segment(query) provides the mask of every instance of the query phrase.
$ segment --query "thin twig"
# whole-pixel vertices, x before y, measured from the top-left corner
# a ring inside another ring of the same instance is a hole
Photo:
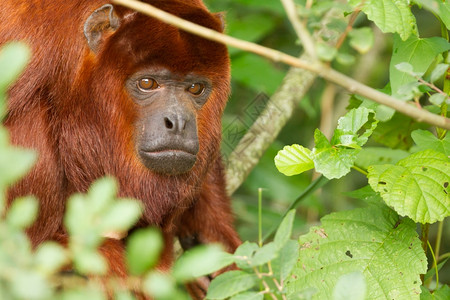
[[[295,3],[291,0],[281,0],[287,15],[297,35],[302,43],[306,53],[310,56],[311,60],[316,61],[317,59],[314,43],[306,27],[300,20],[297,13]]]
[[[345,30],[340,36],[336,45],[336,49],[340,49],[340,48],[344,42],[349,32],[353,29],[353,25],[356,20],[357,16],[359,15],[360,11],[359,9],[355,9],[355,10],[351,15],[349,21]]]
[[[428,245],[428,240],[429,228],[430,224],[426,223],[421,225],[421,236],[422,248],[425,254],[426,255],[427,255]],[[422,274],[420,275],[421,281],[423,284],[424,282],[424,274]]]
[[[185,31],[198,35],[207,39],[228,45],[239,49],[257,54],[273,60],[277,62],[281,62],[299,68],[305,69],[315,73],[322,77],[343,87],[352,93],[358,94],[374,101],[380,104],[385,105],[418,121],[427,123],[431,125],[450,130],[450,119],[437,115],[410,105],[393,97],[376,90],[357,81],[319,62],[312,63],[260,45],[234,38],[177,17],[156,8],[148,4],[133,0],[112,0],[114,3],[129,7],[143,13],[180,28]]]
[[[333,132],[334,126],[333,122],[333,118],[334,104],[336,96],[336,86],[331,83],[326,83],[321,99],[320,103],[321,109],[321,115],[319,128],[324,134],[328,139],[331,139]]]
[[[419,77],[417,77],[418,81],[423,84],[429,87],[434,90],[438,93],[444,95],[448,97],[448,95],[443,91],[433,84],[426,81]]]

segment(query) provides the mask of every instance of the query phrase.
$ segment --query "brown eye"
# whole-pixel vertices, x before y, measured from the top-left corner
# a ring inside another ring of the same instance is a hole
[[[155,79],[149,78],[143,78],[139,80],[137,84],[139,89],[142,91],[146,92],[152,90],[159,88],[159,86]]]
[[[201,95],[204,92],[205,88],[204,84],[200,83],[194,83],[188,88],[188,92],[189,92],[194,95],[197,96]]]

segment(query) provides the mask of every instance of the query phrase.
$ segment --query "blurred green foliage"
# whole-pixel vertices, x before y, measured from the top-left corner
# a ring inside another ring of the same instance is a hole
[[[321,103],[327,83],[318,78],[308,93],[299,102],[293,118],[288,122],[273,144],[269,148],[241,187],[232,196],[238,223],[238,230],[244,240],[257,240],[257,188],[263,188],[263,231],[266,232],[278,224],[283,213],[311,182],[315,175],[311,171],[290,177],[286,177],[276,171],[273,160],[276,155],[285,145],[298,144],[309,146],[313,145],[315,128],[320,127],[323,110]],[[225,12],[227,22],[226,33],[241,38],[297,56],[302,51],[291,25],[287,21],[280,1],[266,0],[206,0],[207,5],[215,12]],[[365,83],[370,86],[390,93],[390,64],[395,35],[381,34],[378,28],[374,30],[371,22],[376,16],[358,14],[351,33],[338,52],[334,54],[333,67],[338,70]],[[344,114],[346,105],[353,109],[363,102],[364,106],[374,110],[380,122],[367,145],[358,155],[357,164],[364,167],[378,160],[378,163],[394,163],[408,154],[404,151],[414,146],[411,134],[414,130],[428,128],[425,124],[418,123],[403,115],[394,113],[392,109],[378,105],[361,97],[351,95],[338,89],[335,102],[328,117],[333,127],[337,125],[337,119]],[[223,122],[224,136],[231,124],[238,126],[244,134],[253,121],[245,112],[249,103],[262,95],[270,97],[281,82],[287,67],[235,49],[230,49],[232,64],[232,95],[228,104]],[[305,233],[310,225],[318,222],[319,218],[331,212],[360,207],[361,202],[346,196],[347,192],[367,185],[367,178],[357,172],[351,172],[348,176],[332,181],[318,192],[302,201],[298,209],[294,230],[296,234]],[[445,7],[436,0],[424,1],[413,1],[418,5],[410,6],[412,16],[405,6],[400,13],[405,13],[412,23],[417,21],[417,28],[410,27],[394,28],[380,26],[385,31],[400,30],[401,38],[409,38],[420,44],[426,44],[426,40],[418,42],[414,34],[419,34],[420,38],[442,37],[441,25],[436,16],[439,12],[446,18]],[[298,10],[301,17],[307,18],[310,31],[321,27],[320,21],[326,11],[339,6],[345,13],[351,13],[352,7],[337,1],[316,1],[296,0],[303,8],[307,2],[313,3],[311,10]],[[433,53],[413,57],[430,57],[447,47],[442,39],[433,38],[436,44],[440,44],[442,49],[433,48]],[[348,24],[342,21],[334,21],[327,26],[342,32]],[[450,283],[450,267],[446,266],[440,279]],[[450,240],[444,239],[441,245],[443,253],[450,251]],[[432,244],[436,235],[437,225],[431,225],[430,236]],[[222,148],[225,155],[232,151],[232,145],[224,144]],[[396,150],[384,152],[380,146],[386,146]],[[450,225],[447,221],[443,232],[450,232]],[[375,54],[370,52],[370,47],[375,48]],[[360,2],[351,0],[350,5]],[[401,49],[398,55],[406,52]],[[436,84],[442,84],[441,78]],[[435,65],[440,62],[429,62]],[[370,1],[374,6],[376,1]]]

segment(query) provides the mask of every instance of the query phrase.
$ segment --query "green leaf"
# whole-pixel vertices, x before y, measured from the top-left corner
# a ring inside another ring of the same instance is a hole
[[[368,108],[360,107],[362,108],[352,109],[345,115],[338,120],[338,124],[337,128],[343,131],[343,132],[347,132],[352,134],[356,134],[361,127],[366,123],[367,123],[369,114],[371,112]],[[345,144],[348,145],[350,144]]]
[[[253,13],[248,14],[243,18],[237,15],[234,11],[230,10],[227,14],[227,20],[233,20],[227,23],[226,32],[234,37],[248,41],[253,42],[258,42],[272,31],[274,30],[277,24],[276,19],[267,15],[266,13]],[[237,50],[233,50],[231,53],[233,54]]]
[[[281,83],[285,75],[285,72],[276,67],[272,62],[262,57],[246,53],[244,53],[233,59],[232,70],[232,79],[238,81],[242,84],[256,91],[265,93],[269,95],[274,93]]]
[[[336,48],[332,47],[326,43],[320,42],[316,44],[316,49],[318,57],[322,60],[325,61],[329,62],[333,60],[336,56],[338,52]]]
[[[341,276],[353,272],[361,272],[364,276],[367,288],[366,299],[419,299],[421,281],[419,276],[427,271],[427,259],[421,247],[421,243],[416,232],[416,224],[408,218],[401,218],[391,209],[384,205],[370,205],[366,208],[362,208],[330,214],[321,219],[322,227],[312,227],[309,233],[299,238],[300,248],[298,261],[293,272],[294,276],[290,276],[286,284],[289,294],[294,294],[313,287],[317,292],[312,299],[328,299],[332,297],[334,287]]]
[[[439,288],[432,293],[425,287],[421,285],[422,293],[420,299],[423,300],[446,300],[450,299],[450,288],[448,285],[444,284]]]
[[[404,73],[411,75],[414,75],[412,74],[419,76],[424,75],[420,73],[415,74],[412,65],[406,62],[403,62],[396,65],[395,66],[396,69]]]
[[[434,69],[431,74],[430,78],[430,82],[432,82],[432,83],[436,81],[444,75],[447,71],[449,67],[449,64],[438,64]]]
[[[268,262],[274,259],[278,256],[279,249],[274,242],[269,243],[265,245],[260,248],[255,243],[251,243],[247,241],[239,247],[235,252],[234,256],[234,260],[238,267],[242,269],[249,269],[254,267],[263,265]],[[280,238],[279,242],[281,242],[281,236]]]
[[[107,272],[108,266],[106,261],[104,257],[95,251],[83,250],[75,252],[74,261],[74,265],[77,270],[82,274],[91,275],[103,275]]]
[[[417,145],[420,150],[432,149],[442,153],[449,157],[450,155],[450,135],[448,134],[441,140],[439,139],[429,131],[419,129],[412,132],[411,136],[414,141]]]
[[[369,121],[369,116],[373,111],[364,107],[350,110],[347,114],[338,120],[338,126],[330,143],[321,131],[317,129],[314,135],[316,147],[313,150],[310,155],[313,160],[317,172],[319,172],[329,179],[340,178],[350,172],[351,168],[354,164],[355,159],[361,148],[366,142],[376,127],[378,122],[373,120]],[[361,129],[368,126],[370,126],[361,134]]]
[[[284,14],[284,10],[283,7],[280,2],[278,2],[270,0],[236,0],[237,3],[240,3],[245,6],[252,6],[252,8],[256,10],[259,9],[264,9],[270,11],[270,12],[282,15]],[[256,25],[257,26],[261,24]]]
[[[47,241],[39,246],[36,251],[35,258],[35,262],[39,270],[47,274],[51,274],[56,272],[68,262],[68,257],[65,248],[59,244],[55,242],[51,242]]]
[[[423,93],[421,90],[421,83],[417,82],[409,82],[405,84],[398,88],[396,96],[400,98],[398,99],[405,100],[410,100],[416,97],[420,97]]]
[[[271,242],[267,244],[256,250],[250,262],[250,267],[262,266],[263,265],[274,259],[278,256],[278,252],[279,248],[277,246],[274,242]]]
[[[257,282],[255,276],[247,273],[243,271],[230,271],[216,277],[211,283],[208,289],[207,295],[206,299],[224,299],[233,296],[249,289],[255,286]]]
[[[445,102],[448,104],[450,103],[450,99],[447,95],[438,93],[434,93],[436,94],[431,95],[429,99],[429,101],[435,105],[439,106],[443,103]]]
[[[375,115],[375,119],[380,121],[383,122],[389,121],[391,119],[395,112],[395,110],[391,108],[384,105],[381,105],[369,99],[359,95],[354,94],[350,99],[350,103],[352,103],[359,102],[356,107],[365,107],[374,111]],[[390,86],[389,84],[383,89],[382,89],[378,91],[391,95]]]
[[[91,211],[96,214],[100,213],[111,204],[116,196],[117,192],[117,183],[115,178],[111,177],[105,177],[97,180],[90,186],[88,193],[88,197],[92,200],[89,206]]]
[[[438,15],[449,31],[450,29],[450,3],[447,1],[443,2],[442,0],[414,0],[414,2],[418,4],[423,5],[423,7],[432,12],[434,13],[432,14]]]
[[[338,52],[337,56],[336,57],[336,61],[345,66],[351,65],[355,63],[356,60],[354,56],[350,54],[341,52]]]
[[[9,210],[8,211],[6,220],[9,225],[15,228],[24,229],[30,226],[34,222],[37,217],[38,213],[38,201],[34,197],[28,196],[30,197],[24,197],[14,200]]]
[[[428,270],[424,277],[424,281],[426,281],[434,277],[436,273],[436,269],[434,266]],[[449,259],[450,261],[450,257],[447,257],[447,258],[441,261],[437,266],[438,273],[440,271],[442,267],[446,264]]]
[[[331,179],[336,178],[340,178],[344,176],[350,172],[350,170],[353,165],[359,150],[355,149],[349,149],[337,147],[330,146],[326,148],[314,148],[312,154],[315,166],[317,172],[322,173],[326,178]],[[316,133],[321,131],[316,131],[315,136],[316,139],[322,139],[319,135],[326,139],[322,133],[318,134]]]
[[[349,34],[350,41],[349,42],[351,47],[352,47],[362,54],[367,53],[372,47],[374,43],[374,37],[373,30],[369,27],[363,27],[361,28],[356,28],[350,31]]]
[[[187,251],[175,262],[173,269],[173,276],[179,281],[184,282],[195,278],[213,273],[233,263],[233,258],[231,254],[224,252],[220,246],[211,244],[212,245],[204,245],[198,246]]]
[[[383,165],[373,166],[368,169],[369,175],[368,174],[369,183],[374,190],[380,193],[387,204],[395,209],[400,215],[409,217],[416,222],[425,223],[433,223],[437,221],[442,221],[445,217],[450,215],[450,199],[449,195],[450,189],[449,185],[450,179],[450,162],[447,156],[434,150],[429,149],[414,154],[406,158],[401,160],[395,165]]]
[[[434,0],[438,2],[439,6],[439,12],[438,14],[443,22],[447,28],[447,30],[450,30],[450,2],[446,1],[444,3],[440,1]]]
[[[361,147],[367,142],[368,138],[372,133],[375,128],[376,128],[378,121],[371,122],[371,127],[365,131],[362,135],[358,137],[358,132],[369,120],[369,114],[374,112],[373,111],[364,107],[359,107],[359,108],[350,110],[345,116],[341,117],[338,121],[338,125],[337,129],[342,130],[343,134],[338,139],[340,144],[348,147],[357,148]],[[348,136],[347,141],[342,137]],[[332,140],[337,140],[334,136]],[[334,146],[337,144],[333,142]]]
[[[70,290],[65,290],[61,298],[63,300],[88,300],[86,299],[93,300],[107,300],[107,298],[104,292],[104,287],[103,289],[101,288],[97,285],[92,284],[85,287],[79,287],[73,288]]]
[[[31,52],[29,47],[25,44],[21,42],[11,42],[4,45],[0,50],[0,94],[3,94],[11,83],[18,78],[27,64],[31,56]]]
[[[230,300],[262,300],[264,299],[264,295],[262,293],[258,292],[243,292],[245,293],[241,293],[230,298]]]
[[[276,232],[274,239],[274,244],[280,249],[283,247],[290,238],[292,233],[292,229],[296,211],[293,209],[288,212],[280,224]]]
[[[417,35],[417,29],[415,17],[411,12],[409,5],[410,4],[408,0],[350,0],[349,3],[355,7],[362,4],[361,10],[367,15],[368,19],[373,21],[380,29],[383,33],[398,33],[404,41],[411,35]]]
[[[396,164],[399,160],[404,158],[408,156],[409,152],[403,150],[391,149],[383,147],[364,147],[358,154],[355,162],[357,166],[362,167],[360,168],[367,169],[370,165],[389,164]]]
[[[37,158],[36,152],[29,150],[25,150],[20,148],[14,147],[0,147],[0,170],[3,170],[0,174],[0,185],[10,185],[14,183],[25,175],[32,167]],[[5,129],[0,128],[0,132]]]
[[[367,298],[365,298],[366,290],[366,285],[364,275],[360,272],[353,272],[348,274],[342,275],[339,279],[334,289],[333,294],[333,300],[346,300],[350,299],[355,300],[363,300]]]
[[[140,275],[156,265],[164,245],[162,235],[157,229],[151,228],[141,229],[134,232],[127,240],[126,261],[131,274],[136,275]]]
[[[89,218],[92,214],[86,210],[85,201],[86,203],[85,196],[81,194],[74,194],[68,199],[67,206],[64,220],[66,228],[71,236],[77,235],[84,232],[89,225]]]
[[[137,222],[140,217],[142,213],[141,204],[136,200],[120,200],[115,203],[110,205],[103,213],[103,219],[102,217],[101,227],[103,232],[108,232],[115,231],[122,232],[126,231]]]
[[[372,205],[377,206],[381,205],[382,207],[386,206],[385,202],[383,200],[380,195],[373,190],[370,186],[371,185],[366,185],[366,186],[360,189],[344,193],[344,195],[345,195],[349,197],[362,200],[366,203]]]
[[[136,300],[136,299],[133,295],[131,291],[116,291],[114,295],[114,300]]]
[[[11,289],[15,295],[14,299],[25,299],[29,300],[48,299],[51,297],[51,290],[50,284],[46,281],[45,277],[41,274],[30,270],[31,271],[20,271],[16,273],[12,276],[11,285]]]
[[[278,153],[275,158],[275,164],[278,170],[285,175],[289,176],[296,175],[311,169],[314,168],[314,164],[311,158],[311,151],[305,147],[295,144],[291,146],[286,146],[281,150]]]
[[[402,41],[399,37],[394,35],[393,55],[390,64],[390,81],[393,95],[398,97],[397,93],[400,87],[410,82],[416,82],[417,79],[406,73],[398,70],[395,66],[401,63],[409,63],[413,68],[414,72],[421,74],[425,73],[438,54],[439,54],[450,49],[450,44],[445,39],[438,37],[427,38],[421,39],[415,36],[411,36],[408,40]]]
[[[162,273],[157,271],[152,272],[145,277],[143,284],[143,290],[148,294],[152,296],[157,299],[173,299],[173,297],[176,287],[174,280],[167,274]]]
[[[440,287],[440,288],[435,291],[434,290],[433,296],[435,300],[442,300],[449,299],[450,297],[450,289],[449,285],[445,284]]]
[[[238,247],[235,252],[234,255],[235,262],[239,268],[243,269],[247,269],[250,268],[251,260],[254,254],[259,248],[257,244],[256,243],[252,243],[248,241],[246,241]]]
[[[273,271],[275,277],[279,279],[280,282],[285,280],[291,273],[297,261],[298,257],[298,250],[299,246],[297,241],[292,240],[288,240],[287,242],[279,252],[278,257],[274,259],[271,263]]]
[[[396,113],[390,121],[382,123],[379,123],[377,127],[372,136],[372,139],[377,142],[390,148],[407,150],[412,146],[413,142],[411,136],[411,132],[419,128],[427,128],[430,126],[415,122],[415,121],[410,118],[402,114]]]

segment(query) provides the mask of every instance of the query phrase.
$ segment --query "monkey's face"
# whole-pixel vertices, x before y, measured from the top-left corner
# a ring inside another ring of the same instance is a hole
[[[132,75],[128,80],[126,86],[129,95],[137,105],[139,112],[135,127],[135,149],[140,159],[145,166],[155,172],[171,175],[175,175],[187,172],[195,165],[199,148],[199,142],[197,128],[197,113],[207,101],[211,93],[211,83],[207,78],[196,75],[178,76],[164,68],[151,68],[142,70]]]

